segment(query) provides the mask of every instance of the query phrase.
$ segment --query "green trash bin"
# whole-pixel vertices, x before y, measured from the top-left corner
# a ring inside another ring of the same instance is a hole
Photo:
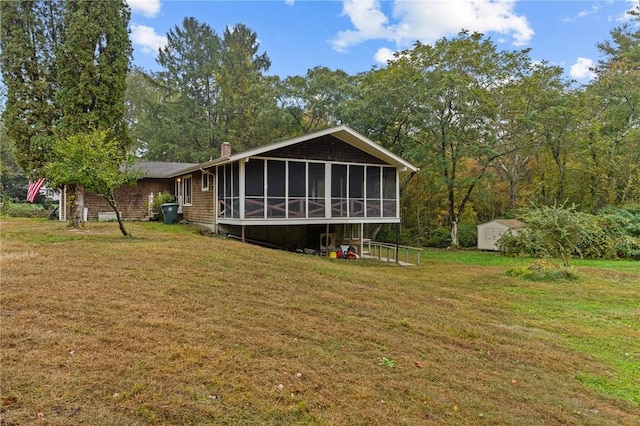
[[[161,207],[164,223],[165,224],[173,224],[178,222],[178,209],[179,205],[176,203],[163,203]]]

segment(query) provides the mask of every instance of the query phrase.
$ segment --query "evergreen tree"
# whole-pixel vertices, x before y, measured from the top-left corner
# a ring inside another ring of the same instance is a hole
[[[124,116],[125,112],[124,100],[127,76],[132,49],[128,34],[128,25],[130,17],[130,10],[124,1],[71,1],[66,3],[64,19],[64,31],[62,42],[56,50],[59,89],[57,93],[56,100],[62,116],[56,127],[57,138],[65,139],[73,135],[88,134],[98,130],[107,131],[106,140],[115,139],[123,151],[130,149],[131,144]],[[72,217],[74,226],[82,227],[82,214],[84,207],[84,189],[82,184],[76,184],[75,189],[74,207]],[[91,163],[84,166],[91,167]]]
[[[14,144],[16,161],[30,178],[42,177],[42,170],[49,156],[54,132],[53,125],[61,115],[55,101],[55,94],[58,87],[57,80],[57,63],[54,51],[61,41],[62,29],[62,12],[64,4],[63,0],[17,1],[0,1],[0,66],[3,81],[6,86],[6,101],[2,116],[7,138]]]

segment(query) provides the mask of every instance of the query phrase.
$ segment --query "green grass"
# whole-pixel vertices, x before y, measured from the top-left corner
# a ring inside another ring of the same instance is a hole
[[[505,275],[509,268],[529,265],[530,261],[474,251],[424,250],[420,267],[404,267],[371,260],[344,261],[271,250],[204,235],[195,227],[154,223],[127,223],[135,238],[122,238],[115,223],[89,223],[85,230],[72,230],[62,223],[36,219],[4,218],[0,226],[0,306],[1,424],[85,424],[140,425],[156,424],[379,425],[400,424],[635,425],[640,414],[640,351],[638,323],[640,316],[640,262],[574,261],[577,281],[529,281]]]

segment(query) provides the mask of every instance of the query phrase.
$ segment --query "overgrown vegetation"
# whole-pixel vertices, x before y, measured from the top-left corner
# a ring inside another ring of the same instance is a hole
[[[158,220],[162,219],[162,204],[175,202],[175,198],[172,194],[168,193],[162,193],[162,192],[155,195],[153,201],[151,208],[153,220]]]
[[[472,251],[425,250],[420,267],[404,268],[384,263],[348,262],[266,249],[219,238],[204,237],[187,225],[166,226],[157,222],[130,223],[135,238],[124,240],[112,225],[96,222],[79,231],[52,220],[4,218],[2,224],[0,362],[2,366],[2,424],[212,424],[371,425],[480,424],[611,425],[634,424],[640,416],[638,388],[640,350],[637,331],[640,272],[635,261],[576,260],[572,263],[580,278],[576,281],[529,281],[504,275],[507,269],[527,266],[529,260]],[[70,256],[75,262],[61,262],[60,253]]]
[[[513,256],[548,257],[562,257],[564,266],[568,266],[570,257],[613,258],[640,259],[640,205],[636,204],[618,208],[608,207],[596,215],[579,212],[573,207],[558,206],[554,207],[546,206],[526,210],[523,215],[526,225],[526,229],[516,234],[506,234],[497,243],[503,253]]]
[[[573,268],[563,267],[552,261],[544,260],[536,260],[527,265],[521,265],[508,269],[506,273],[508,276],[517,277],[521,277],[527,280],[536,281],[554,282],[557,281],[576,281],[579,277],[578,273]]]

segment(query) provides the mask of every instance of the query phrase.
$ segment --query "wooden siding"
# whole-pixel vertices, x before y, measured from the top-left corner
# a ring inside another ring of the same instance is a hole
[[[118,208],[124,219],[138,219],[136,220],[148,219],[148,202],[150,193],[167,192],[173,194],[174,190],[173,180],[161,179],[143,179],[134,186],[128,187],[120,187],[115,190],[115,197]],[[98,213],[105,212],[113,212],[113,209],[109,206],[105,200],[94,193],[85,192],[85,206],[88,210],[88,220],[98,220]]]
[[[208,191],[203,191],[202,186],[202,171],[192,172],[192,205],[183,205],[182,210],[184,219],[188,221],[204,224],[214,224],[214,199],[216,184],[215,175],[210,173],[209,180],[209,187]]]
[[[264,157],[303,160],[309,160],[333,162],[362,163],[365,164],[385,164],[383,161],[369,154],[358,149],[331,135],[321,137],[282,148],[270,151],[262,155]]]

